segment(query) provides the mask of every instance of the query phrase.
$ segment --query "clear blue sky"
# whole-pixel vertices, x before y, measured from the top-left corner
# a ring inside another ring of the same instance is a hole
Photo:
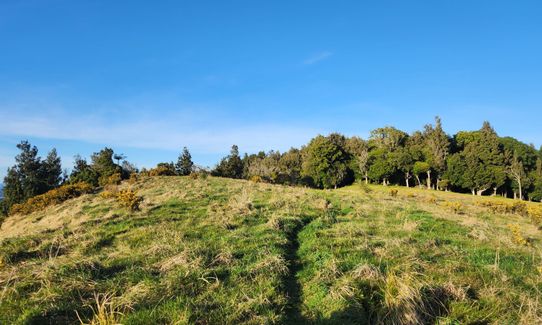
[[[236,143],[242,152],[275,149],[283,150],[303,144],[316,134],[337,131],[350,135],[367,136],[370,130],[385,125],[393,125],[409,132],[421,128],[439,114],[448,133],[452,134],[461,129],[478,129],[484,120],[490,120],[500,135],[512,135],[527,143],[542,144],[542,1],[403,1],[44,1],[0,0],[0,178],[13,162],[17,142],[27,138],[44,153],[56,146],[67,168],[76,152],[86,156],[106,145],[125,154],[140,167],[151,166],[158,162],[175,160],[182,147],[188,145],[197,164],[212,165]]]

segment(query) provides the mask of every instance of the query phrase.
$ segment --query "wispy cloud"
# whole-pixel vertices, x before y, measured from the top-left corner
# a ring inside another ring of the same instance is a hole
[[[112,121],[101,115],[74,116],[42,115],[34,113],[30,115],[0,112],[0,119],[5,120],[9,117],[10,123],[0,125],[0,136],[31,137],[49,139],[80,141],[97,144],[145,149],[178,150],[182,146],[187,145],[196,152],[207,154],[225,153],[232,144],[238,144],[243,151],[253,151],[277,149],[284,150],[293,145],[299,145],[304,143],[312,137],[318,130],[291,125],[282,125],[271,123],[261,123],[247,126],[229,121],[214,122],[211,120],[182,122],[182,114],[168,114],[159,118],[150,119],[144,116],[126,121]]]
[[[307,65],[311,65],[327,59],[333,55],[333,53],[329,51],[322,51],[315,54],[314,54],[303,61],[303,64]]]

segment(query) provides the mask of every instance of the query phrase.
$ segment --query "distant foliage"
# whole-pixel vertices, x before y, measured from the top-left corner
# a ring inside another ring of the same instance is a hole
[[[149,170],[148,172],[148,176],[175,176],[176,174],[175,168],[173,164],[174,163],[160,163],[154,168]]]
[[[77,183],[75,184],[68,184],[31,198],[23,203],[13,205],[10,210],[10,214],[27,214],[44,209],[49,206],[59,204],[65,201],[89,193],[93,193],[94,187],[86,183]]]

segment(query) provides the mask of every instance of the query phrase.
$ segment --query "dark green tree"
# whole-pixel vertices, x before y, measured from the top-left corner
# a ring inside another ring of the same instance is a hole
[[[75,183],[84,182],[96,187],[99,185],[99,175],[97,171],[92,168],[87,162],[87,161],[77,154],[74,158],[74,166],[71,173],[69,177],[69,183],[73,184]]]
[[[56,149],[52,149],[48,154],[46,158],[43,162],[43,166],[46,185],[48,190],[55,188],[61,185],[62,181],[63,181],[62,172],[61,160],[57,153]]]
[[[336,134],[331,134],[326,137],[320,135],[312,139],[304,151],[303,156],[303,175],[309,177],[313,180],[314,185],[320,188],[335,188],[345,183],[352,172],[349,167],[350,157],[345,148],[346,139],[342,135]]]
[[[113,158],[114,152],[111,148],[106,147],[100,151],[91,155],[91,165],[92,169],[98,173],[99,177],[99,181],[100,185],[106,184],[110,176],[116,173],[122,173],[121,167],[117,165],[113,162]]]
[[[38,151],[37,147],[33,146],[27,141],[23,141],[16,146],[21,152],[15,157],[16,163],[13,167],[8,169],[8,172],[4,180],[4,203],[8,209],[14,204],[21,203],[34,196],[44,193],[50,189],[48,175],[46,166],[38,155]],[[55,157],[51,154],[51,160]],[[56,150],[51,152],[56,154]]]
[[[176,172],[179,175],[184,176],[189,175],[193,171],[194,163],[193,163],[191,155],[187,147],[184,147],[182,152],[180,156],[179,154],[178,160],[175,166]]]
[[[431,170],[435,171],[437,180],[436,188],[439,189],[439,183],[446,169],[446,159],[449,153],[450,147],[450,139],[443,130],[440,117],[436,117],[434,126],[430,124],[426,125],[423,136],[424,138],[424,151],[426,160],[430,167],[428,171],[427,180],[428,188],[432,188],[431,177]]]
[[[226,177],[230,178],[239,179],[243,178],[244,168],[243,160],[241,159],[237,145],[233,145],[231,149],[230,154],[222,159],[212,172],[214,176]]]

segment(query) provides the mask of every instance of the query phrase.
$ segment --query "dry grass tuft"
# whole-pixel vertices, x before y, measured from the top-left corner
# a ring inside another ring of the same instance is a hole
[[[121,324],[120,321],[127,307],[119,304],[114,299],[113,295],[109,294],[95,294],[94,297],[95,298],[94,305],[90,305],[93,315],[92,319],[87,323],[82,320],[77,312],[77,316],[81,324],[90,325],[114,325]]]

